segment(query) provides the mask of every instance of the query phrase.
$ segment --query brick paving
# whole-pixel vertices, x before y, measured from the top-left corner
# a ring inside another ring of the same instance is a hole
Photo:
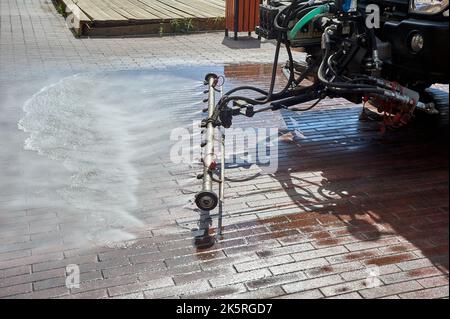
[[[75,221],[64,217],[70,212],[58,207],[42,207],[33,195],[36,189],[26,172],[29,161],[44,162],[38,155],[22,150],[26,134],[16,130],[24,102],[44,86],[76,73],[110,70],[168,68],[175,66],[215,66],[227,64],[266,63],[272,60],[273,46],[270,42],[256,45],[256,41],[223,42],[222,33],[214,33],[147,38],[75,39],[50,2],[41,0],[29,1],[5,0],[0,3],[0,103],[2,134],[0,165],[3,176],[0,181],[0,298],[363,298],[448,298],[448,107],[444,107],[440,119],[418,118],[406,128],[380,135],[377,123],[357,121],[362,107],[340,100],[325,100],[319,108],[303,114],[279,113],[283,128],[293,131],[279,140],[279,170],[273,174],[260,174],[252,167],[229,168],[229,176],[243,181],[229,181],[226,186],[227,199],[223,238],[208,250],[193,247],[190,229],[196,226],[199,214],[184,204],[200,186],[193,177],[194,168],[155,162],[171,177],[145,176],[145,166],[137,167],[145,177],[138,191],[144,193],[154,190],[165,205],[155,208],[144,205],[134,215],[145,224],[133,233],[133,239],[123,241],[119,244],[87,246],[64,242],[64,229]],[[253,65],[231,68],[230,85],[255,81]],[[80,265],[80,288],[66,289],[65,284],[65,267],[70,264]],[[237,121],[237,125],[258,125],[274,117],[269,113],[264,117]],[[448,102],[448,86],[439,85],[433,90]],[[266,84],[268,75],[264,72],[256,81]],[[15,205],[24,193],[26,200]],[[159,219],[155,218],[154,210],[160,212]],[[171,187],[171,195],[163,191]],[[44,183],[37,187],[51,187]]]

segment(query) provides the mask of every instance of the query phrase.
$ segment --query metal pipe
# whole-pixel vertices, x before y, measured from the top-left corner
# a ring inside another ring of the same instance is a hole
[[[219,238],[222,234],[222,225],[223,215],[224,193],[225,171],[225,133],[221,131],[221,145],[220,143],[221,149],[221,164],[220,175],[219,196],[219,207],[218,226],[218,230],[217,234]]]
[[[214,113],[215,107],[215,87],[218,78],[217,75],[211,73],[206,75],[205,81],[208,85],[208,117],[206,122],[205,137],[204,153],[203,160],[202,191],[197,194],[195,200],[198,207],[202,210],[209,211],[214,209],[218,203],[218,196],[212,191],[212,181],[213,183],[212,171],[215,167],[214,138],[214,131],[215,129],[211,119]]]
[[[214,128],[212,122],[208,122],[206,126],[206,143],[203,161],[204,167],[203,189],[210,191],[212,188],[212,179],[209,172],[211,164],[214,160]],[[208,101],[208,119],[211,118],[214,111],[215,103],[215,91],[213,85],[214,85],[215,77],[213,76],[209,76],[208,81],[209,88]]]

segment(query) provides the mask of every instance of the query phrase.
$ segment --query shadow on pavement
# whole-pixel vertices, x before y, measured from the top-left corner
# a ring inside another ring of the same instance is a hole
[[[253,49],[260,48],[261,46],[261,40],[251,36],[241,36],[237,39],[239,40],[234,40],[230,32],[230,37],[224,37],[222,44],[226,46],[231,49]]]
[[[318,245],[330,246],[360,241],[369,242],[387,240],[391,237],[398,237],[400,241],[386,248],[381,258],[373,258],[373,264],[380,266],[409,260],[411,250],[419,249],[422,255],[445,273],[448,269],[448,92],[431,89],[440,102],[441,116],[435,117],[419,114],[411,124],[398,130],[380,134],[378,122],[363,122],[358,120],[361,108],[350,104],[342,108],[320,108],[303,114],[287,112],[282,113],[292,141],[280,142],[278,173],[268,175],[278,182],[287,198],[284,202],[274,202],[272,207],[256,206],[252,213],[265,213],[291,207],[293,201],[299,212],[283,215],[290,221],[273,225],[274,218],[260,221],[272,231],[284,231],[295,229],[317,240]],[[273,193],[280,190],[275,186],[255,191],[248,195],[265,194],[269,198],[276,198]],[[256,186],[260,175],[253,175]],[[354,257],[362,257],[357,252]]]

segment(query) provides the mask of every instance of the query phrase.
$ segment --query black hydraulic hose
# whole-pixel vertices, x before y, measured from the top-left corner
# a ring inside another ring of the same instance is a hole
[[[265,104],[274,100],[279,101],[271,103],[277,105],[281,101],[292,101],[293,105],[302,103],[304,97],[300,97],[293,91],[288,92],[293,83],[299,84],[308,75],[309,68],[296,81],[293,66],[293,59],[289,44],[286,44],[286,49],[289,56],[289,64],[290,74],[287,85],[279,93],[273,93],[276,79],[276,67],[277,69],[281,41],[278,40],[273,66],[270,86],[268,92],[262,89],[251,86],[242,86],[231,90],[226,93],[219,103],[216,113],[229,102],[235,100],[240,100],[253,105],[258,105]],[[318,71],[318,75],[319,81],[323,83],[330,90],[341,93],[374,93],[383,94],[384,90],[376,86],[365,84],[348,83],[340,82],[331,82],[325,78],[324,73],[325,63],[337,78],[339,75],[330,64],[332,57],[330,54],[330,42],[329,35],[325,33],[326,39],[326,47],[323,59]],[[288,31],[287,26],[293,13],[297,17],[302,14],[305,14],[319,5],[310,6],[304,3],[298,8],[294,8],[297,4],[296,0],[292,5],[287,7],[279,12],[275,19],[275,27],[282,31]],[[239,90],[250,90],[265,95],[254,99],[241,96],[229,96]],[[279,19],[282,13],[286,13],[281,27],[278,23]],[[369,33],[372,37],[372,48],[376,41],[373,30]]]
[[[244,90],[248,90],[257,92],[267,96],[268,94],[268,92],[262,89],[256,87],[250,86],[239,86],[241,87],[237,87],[233,89],[232,89],[225,94],[228,95],[229,95],[234,93],[238,91]]]
[[[319,80],[329,89],[336,92],[343,93],[375,93],[384,94],[384,90],[376,86],[366,85],[361,85],[346,83],[334,83],[330,82],[324,78],[322,73],[323,69],[319,68],[318,75]]]
[[[280,51],[281,43],[279,40],[277,43],[274,61],[272,71],[272,75],[270,87],[266,97],[262,100],[258,100],[245,97],[241,96],[236,96],[230,97],[228,92],[222,97],[218,104],[215,111],[214,118],[218,118],[218,112],[229,102],[235,100],[241,100],[253,105],[264,104],[270,101],[272,96],[275,84],[276,74],[276,69],[278,65],[279,51]],[[236,88],[230,91],[234,92],[240,88]]]
[[[339,88],[327,87],[329,90],[339,94],[346,94],[344,93],[351,94],[366,94],[370,93],[374,94],[385,95],[387,91],[380,88],[375,87],[373,88]]]
[[[289,108],[287,109],[293,111],[298,112],[302,112],[310,110],[317,106],[319,103],[323,98],[321,97],[317,99],[311,106],[304,108]]]
[[[230,90],[224,95],[229,95],[242,90],[250,90],[255,91],[264,95],[266,96],[264,97],[255,98],[255,100],[259,101],[264,99],[265,98],[266,98],[269,93],[266,91],[262,89],[256,87],[250,86],[242,86]],[[294,75],[289,78],[288,82],[281,92],[271,94],[274,96],[283,95],[289,88],[294,80]],[[292,74],[293,74],[293,59],[289,44],[286,44],[286,49],[288,54],[290,66],[290,70]]]
[[[275,103],[283,99],[291,98],[300,96],[302,94],[307,94],[312,91],[310,90],[315,90],[315,85],[313,85],[311,86],[302,88],[299,90],[294,90],[289,92],[289,94],[285,94],[285,96],[282,96],[278,99],[272,102],[273,103]],[[254,110],[254,114],[259,113],[269,110],[274,110],[272,106],[272,104],[271,104],[268,106],[262,107]]]
[[[327,63],[328,67],[337,78],[339,75],[338,73],[331,64],[332,60],[336,53],[335,54],[331,54],[327,60]]]
[[[279,31],[285,32],[288,31],[288,30],[287,26],[280,26],[278,22],[278,21],[282,14],[286,11],[290,10],[290,5],[282,10],[280,10],[277,14],[274,19],[274,28]],[[285,19],[282,21],[284,22],[283,25],[284,25],[286,20],[288,20],[286,15]]]
[[[308,2],[304,3],[299,3],[301,4],[294,3],[280,11],[278,13],[275,17],[274,22],[274,26],[276,30],[280,31],[285,32],[289,31],[288,25],[290,20],[291,20],[292,16],[296,17],[297,16],[297,12],[308,7],[312,7],[313,6],[309,6]],[[279,25],[278,21],[282,14],[285,13],[285,9],[286,11],[290,11],[285,17],[283,21],[284,22],[282,26]],[[292,10],[296,5],[300,5],[300,7],[294,9],[294,11]]]
[[[273,63],[271,81],[270,85],[269,90],[265,99],[260,102],[267,101],[263,103],[267,103],[270,99],[274,89],[275,85],[276,74],[276,70],[278,65],[279,54],[281,45],[281,42],[277,42],[274,61]],[[238,90],[236,89],[230,91],[229,93],[228,91],[224,97],[227,102],[227,103],[232,100],[236,100],[241,98],[237,96],[235,97],[229,97],[228,95]],[[222,104],[225,102],[221,101],[219,102]],[[255,100],[253,100],[257,103],[259,102]]]
[[[287,43],[285,45],[288,56],[289,64],[289,70],[290,72],[288,81],[284,88],[280,92],[273,94],[272,93],[272,98],[276,96],[282,96],[288,91],[295,79],[294,68],[294,62],[291,49],[290,50],[290,45],[291,44]]]
[[[321,92],[316,91],[314,87],[310,92],[309,92],[284,99],[279,100],[271,103],[272,110],[276,110],[303,103],[316,99],[320,96]]]
[[[371,44],[372,50],[373,51],[378,49],[376,38],[376,34],[375,33],[374,28],[367,28],[366,26],[366,28],[368,31],[370,35],[371,40]]]
[[[269,93],[263,90],[255,87],[249,86],[244,86],[235,88],[227,92],[223,97],[227,97],[226,103],[233,100],[242,100],[252,105],[265,104],[275,99],[281,98],[285,96],[295,79],[293,58],[289,43],[285,45],[289,59],[290,76],[286,85],[281,91],[277,93],[273,93],[276,77],[276,69],[278,66],[279,47],[282,43],[278,42],[272,72],[272,76]],[[264,96],[253,99],[247,98],[240,96],[236,96],[230,97],[229,95],[236,92],[241,90],[252,90],[260,93],[266,96]],[[221,105],[226,102],[221,100],[218,105]]]
[[[330,48],[329,37],[327,33],[325,33],[325,49],[324,56],[318,71],[318,78],[325,86],[331,90],[342,93],[362,92],[383,94],[384,90],[381,89],[376,86],[368,85],[362,85],[346,83],[336,83],[328,81],[324,76],[324,68],[326,63],[328,67],[328,59],[330,55]]]
[[[296,79],[294,79],[295,76],[294,71],[292,55],[292,54],[289,47],[288,50],[288,54],[291,62],[290,67],[290,77],[288,82],[284,89],[280,92],[272,94],[272,100],[276,100],[296,95],[298,95],[298,91],[294,90],[292,90],[288,91],[289,87],[293,85],[297,86],[304,80],[305,80],[308,75],[313,68],[317,65],[319,60],[315,60],[312,64],[308,65],[307,69]],[[261,98],[257,98],[256,100],[262,100],[262,96]],[[309,87],[305,88],[303,89],[308,89]],[[291,81],[292,78],[292,83]]]
[[[286,48],[289,58],[289,66],[290,74],[287,85],[279,93],[273,93],[276,79],[276,69],[278,65],[279,52],[280,50],[281,42],[280,39],[277,43],[274,61],[273,64],[271,82],[268,92],[259,88],[251,86],[242,86],[231,90],[226,93],[219,102],[215,110],[212,120],[217,120],[220,110],[231,101],[236,100],[240,100],[253,105],[260,105],[265,104],[274,100],[282,99],[290,96],[297,95],[293,90],[289,90],[295,82],[297,85],[305,79],[309,71],[305,72],[297,80],[295,79],[294,64],[292,54],[289,43],[286,43]],[[292,4],[278,13],[275,21],[278,25],[278,19],[282,12],[289,12],[286,16],[283,24],[283,28],[287,27],[290,20],[293,8],[298,5],[298,0],[294,0]],[[229,96],[232,94],[241,90],[248,90],[260,93],[265,96],[252,99],[244,96]],[[300,12],[306,8],[315,6],[310,6],[307,1],[301,5],[295,12]]]
[[[294,81],[294,84],[298,85],[304,80],[305,80],[308,75],[313,68],[318,64],[319,60],[317,59],[315,59],[312,64],[309,64],[306,70],[301,75],[301,76]]]
[[[319,60],[315,60],[313,64],[309,65],[305,72],[300,75],[297,79],[294,79],[295,75],[293,67],[293,62],[292,53],[290,49],[289,45],[287,45],[287,50],[290,62],[290,77],[288,82],[282,91],[272,94],[272,101],[290,97],[295,96],[299,94],[297,90],[289,90],[293,83],[297,86],[300,83],[307,77],[310,72],[317,64]],[[253,105],[262,104],[266,103],[262,103],[266,98],[269,93],[256,87],[242,86],[229,91],[226,94],[226,96],[239,90],[253,90],[261,93],[267,96],[255,98],[258,103],[253,103],[253,100],[249,98],[237,97],[231,97],[234,99],[236,98]],[[308,87],[304,89],[310,89]]]
[[[310,11],[314,9],[324,4],[322,4],[320,5],[316,5],[308,6],[308,5],[304,7],[299,8],[294,12],[294,16],[297,18],[301,18],[302,17]]]
[[[229,97],[232,94],[238,91],[243,90],[248,90],[257,92],[262,94],[266,96],[254,99],[255,103],[250,103],[255,105],[258,104],[264,104],[270,101],[270,97],[283,97],[292,85],[292,83],[297,83],[302,82],[304,78],[300,80],[295,80],[295,76],[294,72],[292,52],[291,52],[289,43],[286,43],[286,47],[287,53],[289,57],[290,79],[289,77],[288,82],[281,92],[273,93],[273,88],[275,83],[276,73],[276,68],[278,60],[280,41],[278,41],[277,46],[274,62],[274,67],[272,71],[271,90],[268,92],[259,88],[251,86],[243,86],[235,88],[225,93],[224,97],[228,96],[227,104],[230,100],[235,100],[240,99],[246,101],[251,101],[247,98],[233,97]],[[302,5],[301,8],[308,6],[308,2],[304,1],[298,4],[299,0],[294,0],[291,5],[285,8],[278,13],[275,19],[275,27],[277,27],[279,17],[283,12],[287,11],[291,11],[292,8],[300,4]],[[282,27],[278,25],[280,28],[287,27],[290,17],[291,12],[289,12],[285,19],[284,23]],[[219,100],[219,104],[223,103]]]

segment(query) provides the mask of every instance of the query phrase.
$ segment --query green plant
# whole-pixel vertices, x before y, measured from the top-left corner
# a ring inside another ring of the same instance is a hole
[[[225,17],[215,17],[213,18],[212,19],[214,24],[218,24],[223,22],[225,21]]]
[[[66,17],[67,13],[66,12],[66,5],[62,2],[58,2],[60,3],[56,4],[56,9],[58,13],[65,17]]]
[[[192,18],[181,18],[177,19],[174,19],[170,21],[171,28],[174,33],[186,33],[191,32],[195,30],[194,24]]]

